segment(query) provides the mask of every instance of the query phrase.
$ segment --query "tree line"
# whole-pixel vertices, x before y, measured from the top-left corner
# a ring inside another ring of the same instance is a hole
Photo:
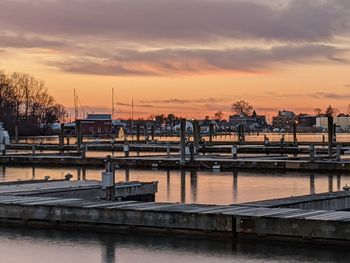
[[[54,98],[48,94],[48,91],[45,82],[29,74],[16,72],[10,74],[0,71],[0,122],[4,123],[5,126],[11,135],[34,135],[47,133],[51,124],[60,121],[66,116],[66,112],[63,106],[55,102]]]

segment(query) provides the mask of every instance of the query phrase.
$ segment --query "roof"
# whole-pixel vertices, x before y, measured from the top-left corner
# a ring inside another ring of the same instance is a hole
[[[110,114],[88,114],[87,119],[88,120],[110,120],[112,119],[112,115]]]

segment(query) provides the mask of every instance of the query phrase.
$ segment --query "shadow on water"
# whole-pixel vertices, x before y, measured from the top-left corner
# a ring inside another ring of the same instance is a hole
[[[201,262],[201,257],[213,260],[207,262],[276,262],[280,263],[285,262],[347,262],[350,257],[350,251],[344,247],[332,247],[321,245],[309,245],[294,243],[265,241],[263,242],[242,240],[235,244],[229,241],[210,240],[160,236],[127,234],[112,234],[89,232],[80,232],[59,230],[33,229],[17,228],[19,229],[0,228],[0,252],[2,243],[10,239],[16,243],[20,252],[22,242],[29,243],[36,242],[44,252],[48,244],[56,246],[60,253],[65,253],[64,247],[60,247],[60,244],[67,245],[72,248],[77,247],[85,247],[98,249],[101,263],[110,263],[121,262],[120,258],[125,259],[125,254],[140,262],[145,262],[143,256],[155,256],[153,263],[163,262],[169,257],[174,257],[185,262]],[[5,260],[8,256],[5,250],[0,257]],[[16,255],[12,255],[12,259],[16,257]],[[53,263],[60,262],[52,260]],[[71,258],[73,263],[75,258]]]

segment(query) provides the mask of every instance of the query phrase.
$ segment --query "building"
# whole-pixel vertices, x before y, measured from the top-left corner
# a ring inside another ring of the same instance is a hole
[[[293,128],[293,123],[295,123],[297,119],[295,113],[291,111],[290,111],[282,110],[284,111],[279,111],[277,116],[273,117],[272,125],[273,129],[283,130],[287,131],[291,131]]]
[[[316,128],[316,116],[314,116],[306,114],[299,114],[297,117],[297,124],[298,130],[302,132],[309,131],[314,131],[312,130]]]
[[[244,129],[248,131],[260,131],[266,128],[267,124],[266,119],[264,115],[259,115],[254,111],[252,115],[248,116],[244,114],[237,115],[233,115],[229,116],[229,125],[234,128],[236,128],[240,125],[243,125]]]
[[[328,117],[324,115],[321,115],[316,117],[316,127],[323,130],[328,129]]]
[[[89,135],[93,136],[100,135],[110,135],[114,133],[114,131],[112,123],[112,118],[111,114],[88,114],[87,118],[83,119],[77,120],[77,124],[79,123],[81,126],[82,131],[83,135]]]
[[[336,124],[341,130],[346,131],[350,130],[350,116],[347,114],[340,114],[335,118],[335,122]]]

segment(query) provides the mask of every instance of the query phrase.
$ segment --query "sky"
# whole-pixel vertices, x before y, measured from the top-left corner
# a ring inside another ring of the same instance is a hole
[[[116,115],[121,118],[130,118],[132,97],[134,101],[134,112],[136,117],[147,117],[152,114],[171,113],[190,118],[202,118],[207,115],[212,116],[218,111],[224,111],[226,118],[230,113],[230,105],[238,100],[245,100],[252,104],[259,114],[266,115],[270,118],[280,109],[292,110],[298,113],[312,113],[314,108],[325,108],[331,105],[346,113],[350,102],[350,0],[128,0],[0,0],[0,70],[7,72],[17,71],[32,74],[45,81],[51,94],[71,112],[74,104],[73,89],[77,91],[80,101],[85,111],[92,113],[111,112],[112,103],[111,92],[114,88]]]

